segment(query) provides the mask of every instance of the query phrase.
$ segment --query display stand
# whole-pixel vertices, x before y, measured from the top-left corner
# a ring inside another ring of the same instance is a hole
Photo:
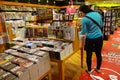
[[[51,59],[51,61],[57,63],[58,65],[58,70],[60,79],[58,80],[65,80],[64,65],[65,61],[66,61],[77,52],[74,52],[72,53],[62,60]]]
[[[59,60],[51,59],[52,62],[56,62],[58,65],[59,72],[60,80],[65,80],[64,71],[64,65],[65,61],[66,61],[73,55],[78,51],[79,51],[79,46],[78,48],[79,44],[78,45],[79,41],[79,40],[77,36],[78,36],[77,28],[75,28],[75,38],[73,42],[72,41],[73,45],[73,51],[75,51],[62,60]],[[12,2],[0,1],[0,4],[3,5],[8,5],[21,6],[21,5],[34,7],[45,8],[66,8],[66,6],[61,7],[57,6],[50,6],[46,5],[32,4],[24,3]],[[44,78],[44,77],[48,76],[49,80],[53,80],[51,78],[51,70],[48,71],[48,72],[43,75],[43,76],[39,78],[39,80],[43,80]]]
[[[48,80],[52,80],[51,74],[51,70],[49,70],[49,71],[44,74],[44,75],[39,78],[39,80],[44,80],[44,78],[48,76]]]
[[[81,68],[83,68],[83,58],[84,54],[83,56],[84,51],[85,39],[85,35],[82,35],[80,41],[79,40],[80,45],[80,49],[81,61]]]
[[[81,51],[80,55],[81,53],[81,68],[83,68],[83,48],[84,47],[80,48],[80,53]]]

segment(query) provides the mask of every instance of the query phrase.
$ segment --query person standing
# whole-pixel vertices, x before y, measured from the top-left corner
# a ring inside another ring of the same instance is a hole
[[[95,70],[98,72],[100,72],[101,62],[102,64],[102,59],[101,52],[103,44],[103,35],[101,29],[103,24],[101,15],[97,12],[93,11],[88,5],[81,5],[79,9],[82,13],[84,16],[82,18],[82,27],[80,33],[79,31],[79,35],[85,35],[86,37],[84,49],[86,50],[86,59],[87,67],[87,71],[90,75],[92,72],[92,66],[91,68],[92,62],[92,52],[94,51],[96,55],[97,60],[97,64]],[[87,18],[86,16],[90,17],[91,18],[97,23],[98,23],[98,25],[94,23],[91,19]],[[99,25],[101,26],[98,26]]]

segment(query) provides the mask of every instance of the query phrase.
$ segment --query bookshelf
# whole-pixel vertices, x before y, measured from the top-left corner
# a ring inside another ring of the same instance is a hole
[[[59,37],[59,38],[48,37],[44,36],[44,37],[42,35],[42,38],[46,38],[57,40],[69,42],[72,42],[73,44],[73,53],[72,53],[67,57],[63,60],[52,60],[50,61],[57,62],[59,66],[59,71],[61,80],[64,80],[64,69],[63,65],[64,67],[64,62],[72,56],[75,52],[79,50],[79,43],[78,45],[79,41],[78,36],[78,31],[76,26],[72,26],[70,27],[74,28],[74,38],[70,38],[73,40],[67,39],[67,40],[63,38]],[[15,6],[29,8],[29,7],[34,8],[52,8],[50,9],[59,8],[66,8],[66,6],[60,6],[62,7],[56,6],[42,5],[36,4],[24,3],[12,2],[0,1],[0,5]],[[34,25],[27,26],[24,24],[23,28],[27,29],[28,28],[32,28],[32,30],[37,29],[43,29],[43,28],[47,29],[49,27],[47,26],[43,27],[42,25],[38,26],[34,26]],[[22,14],[35,12],[33,11],[27,11],[19,10],[21,11],[10,10],[12,11],[3,10],[3,13],[9,12],[10,13],[15,13],[16,14],[20,12]],[[76,21],[69,20],[63,21],[65,20],[53,20],[55,21],[51,20],[56,23],[57,21],[58,23],[61,22],[59,23],[63,22],[67,23],[71,22],[75,23],[73,24],[76,25]],[[31,20],[27,19],[29,20],[25,20],[25,23],[32,22],[36,22],[36,20]],[[51,77],[51,73],[48,71],[49,72],[44,75],[46,76],[47,74],[50,78]],[[42,80],[42,78],[39,79]],[[59,30],[58,27],[57,29]],[[13,38],[12,36],[12,38],[11,41]],[[38,37],[37,35],[36,37]]]
[[[118,12],[119,8],[106,8],[106,11],[104,13],[104,31],[103,29],[104,35],[104,39],[107,40],[108,40],[110,34],[113,34],[114,32],[117,28],[117,24],[119,17],[118,18],[119,14],[119,10]]]

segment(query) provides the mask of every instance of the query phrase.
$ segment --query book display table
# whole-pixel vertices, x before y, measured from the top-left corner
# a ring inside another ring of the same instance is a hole
[[[44,74],[44,75],[39,78],[39,80],[42,80],[46,77],[48,77],[48,80],[52,80],[51,71],[50,69],[49,71]]]
[[[58,65],[59,77],[61,78],[58,80],[65,80],[64,65],[65,61],[66,61],[77,52],[74,52],[72,53],[62,60],[51,59],[52,62],[56,62]]]

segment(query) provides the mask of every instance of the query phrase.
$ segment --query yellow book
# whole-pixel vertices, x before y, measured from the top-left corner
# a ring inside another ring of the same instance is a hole
[[[5,63],[9,61],[10,60],[3,60],[5,61],[1,61],[0,64],[0,65]]]

